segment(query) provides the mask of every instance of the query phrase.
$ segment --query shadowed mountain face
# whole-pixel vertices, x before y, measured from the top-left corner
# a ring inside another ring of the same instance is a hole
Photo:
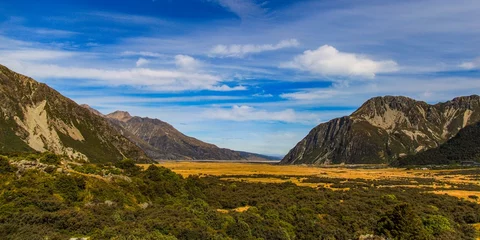
[[[447,102],[432,105],[405,97],[398,97],[390,96],[373,98],[364,103],[361,107],[349,116],[335,119],[317,126],[288,153],[280,163],[287,164],[325,164],[346,163],[350,164],[371,163],[388,163],[397,158],[426,150],[438,146],[454,136],[463,128],[480,120],[480,96],[473,96],[459,97]]]
[[[20,74],[14,72],[5,67],[0,65],[0,152],[25,151],[49,151],[59,154],[64,154],[74,158],[86,160],[93,162],[112,162],[120,160],[126,157],[142,162],[150,161],[143,151],[111,127],[105,119],[90,112],[46,85]]]
[[[395,165],[405,166],[408,165],[436,165],[457,164],[468,161],[480,162],[480,122],[467,126],[459,131],[457,135],[438,147],[427,150],[414,155],[406,156],[395,161]]]
[[[228,149],[220,148],[215,145],[204,142],[192,137],[187,136],[180,132],[169,124],[160,120],[156,119],[137,117],[133,117],[127,112],[121,111],[117,111],[106,115],[114,127],[132,141],[142,148],[148,156],[154,159],[198,159],[221,160],[269,160],[273,158],[265,156],[251,153],[239,152]]]

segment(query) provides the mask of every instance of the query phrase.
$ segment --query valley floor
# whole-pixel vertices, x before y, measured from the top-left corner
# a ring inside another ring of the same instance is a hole
[[[400,168],[390,168],[379,165],[365,165],[360,167],[338,166],[321,167],[300,165],[279,165],[264,163],[248,163],[217,161],[219,162],[195,161],[161,161],[158,165],[168,168],[185,177],[193,175],[208,175],[217,176],[225,180],[270,183],[277,183],[292,182],[299,186],[324,187],[336,190],[347,191],[353,186],[372,184],[379,188],[388,187],[405,187],[420,188],[438,194],[445,194],[475,202],[480,202],[480,168],[458,169],[439,170],[419,169],[408,170]],[[147,168],[148,165],[141,165]]]

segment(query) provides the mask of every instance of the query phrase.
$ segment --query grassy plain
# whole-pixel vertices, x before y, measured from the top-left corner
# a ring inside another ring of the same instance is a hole
[[[348,184],[374,184],[378,187],[406,187],[423,188],[428,192],[439,194],[446,194],[471,201],[479,202],[480,196],[480,182],[476,171],[480,171],[480,169],[471,169],[466,172],[462,172],[458,170],[423,170],[419,169],[409,170],[398,168],[389,168],[385,166],[382,168],[370,168],[373,166],[364,166],[361,168],[352,168],[345,166],[318,166],[278,165],[263,163],[214,162],[176,161],[164,161],[157,164],[166,167],[183,176],[198,175],[208,175],[219,176],[223,179],[227,180],[270,183],[276,183],[291,182],[300,186],[317,187],[326,187],[335,190],[347,191],[349,189]],[[306,181],[310,178],[316,178],[322,181]],[[140,165],[144,167],[148,167],[148,165]]]

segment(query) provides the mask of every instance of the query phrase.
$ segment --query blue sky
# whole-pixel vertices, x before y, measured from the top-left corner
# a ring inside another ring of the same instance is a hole
[[[46,83],[81,104],[88,104],[104,113],[120,110],[127,110],[133,115],[153,117],[168,122],[186,134],[222,147],[274,155],[284,155],[315,126],[332,118],[349,114],[371,97],[385,95],[403,95],[433,103],[448,100],[461,95],[479,94],[480,87],[480,0],[407,0],[403,1],[375,0],[367,1],[323,0],[314,1],[196,0],[51,1],[1,0],[0,5],[0,63],[14,70]]]

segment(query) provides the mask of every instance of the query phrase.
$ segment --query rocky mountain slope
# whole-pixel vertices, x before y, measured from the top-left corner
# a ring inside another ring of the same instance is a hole
[[[480,123],[474,123],[476,124],[469,125],[459,131],[457,135],[438,147],[427,150],[414,155],[411,155],[401,158],[394,162],[394,165],[400,166],[413,165],[437,165],[458,164],[467,161],[473,161],[480,162]]]
[[[49,151],[59,154],[65,154],[72,158],[81,159],[93,162],[102,162],[117,161],[127,157],[143,162],[150,161],[140,148],[113,129],[105,119],[90,112],[46,85],[23,75],[14,72],[5,67],[0,65],[0,152],[9,152],[16,151],[21,152],[35,151],[42,152]]]
[[[220,148],[215,145],[204,142],[192,137],[187,136],[180,132],[171,125],[158,119],[144,118],[135,116],[133,118],[128,112],[120,111],[116,111],[105,116],[115,128],[125,136],[142,148],[147,155],[153,159],[179,159],[183,160],[188,159],[230,160],[269,160],[273,158],[262,155],[244,152],[239,152],[224,148]]]
[[[284,164],[327,164],[346,163],[350,164],[369,163],[388,163],[397,158],[415,153],[438,146],[457,134],[459,130],[480,120],[480,96],[474,95],[472,96],[459,97],[450,101],[433,105],[405,97],[386,96],[373,98],[364,103],[361,107],[349,116],[337,118],[317,126],[288,153],[280,163]]]

